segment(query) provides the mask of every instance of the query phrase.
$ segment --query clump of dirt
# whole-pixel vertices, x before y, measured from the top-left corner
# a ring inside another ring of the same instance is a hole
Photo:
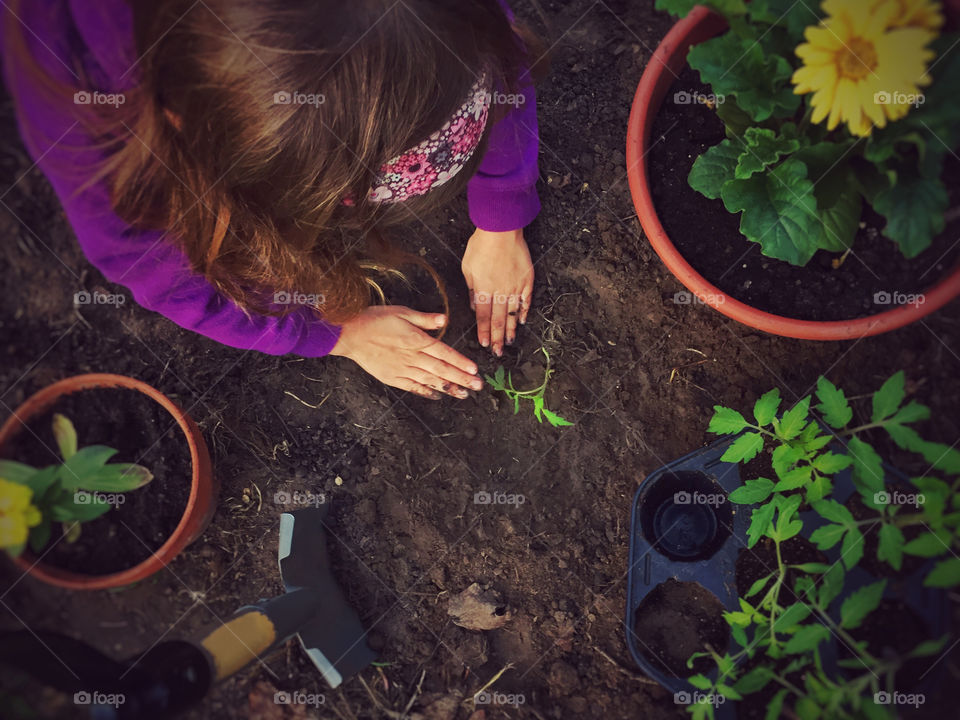
[[[743,548],[739,551],[736,563],[736,584],[738,595],[744,597],[755,581],[769,574],[777,571],[778,565],[775,542],[765,537],[760,539],[753,548]],[[811,562],[826,563],[827,557],[805,538],[798,535],[780,544],[781,557],[784,564],[799,564]],[[802,574],[792,569],[787,571],[784,588],[784,592],[792,594],[796,581]]]
[[[670,579],[656,587],[645,596],[635,612],[633,632],[643,655],[657,667],[674,676],[685,677],[708,670],[715,665],[709,657],[698,657],[689,669],[686,661],[695,653],[711,648],[720,653],[724,652],[729,641],[729,627],[723,617],[724,607],[718,598],[698,583]]]
[[[14,447],[6,449],[13,459],[38,468],[61,462],[51,427],[53,415],[58,412],[71,420],[77,430],[78,446],[104,445],[119,451],[109,462],[136,463],[145,466],[155,477],[143,487],[120,494],[108,493],[116,502],[111,510],[96,519],[82,524],[79,538],[71,543],[62,537],[60,524],[55,523],[50,541],[40,552],[44,563],[78,573],[94,575],[123,571],[147,559],[167,541],[181,519],[190,494],[192,467],[187,442],[175,419],[158,403],[138,391],[120,388],[102,388],[81,391],[60,397],[47,411],[30,421],[16,437]]]

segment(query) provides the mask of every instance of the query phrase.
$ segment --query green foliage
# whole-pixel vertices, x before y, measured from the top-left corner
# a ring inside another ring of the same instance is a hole
[[[728,18],[728,31],[691,47],[686,60],[718,99],[715,110],[726,129],[726,138],[700,155],[687,178],[691,187],[710,199],[722,199],[728,212],[741,213],[740,232],[748,239],[761,245],[763,255],[804,266],[818,250],[844,253],[852,246],[866,204],[886,220],[883,232],[909,259],[921,254],[944,228],[949,195],[941,179],[944,158],[960,146],[960,108],[953,90],[960,85],[960,34],[943,34],[931,44],[937,58],[929,64],[933,83],[925,89],[923,100],[904,117],[862,139],[851,135],[844,124],[829,132],[821,125],[811,125],[810,95],[796,95],[790,78],[801,63],[794,50],[804,39],[804,30],[820,22],[820,4],[778,0],[715,0],[706,4]],[[656,7],[682,17],[696,4],[691,0],[657,0]]]
[[[514,404],[514,414],[519,413],[521,400],[530,400],[533,404],[534,415],[541,424],[545,418],[549,424],[555,427],[570,426],[574,424],[545,407],[545,394],[548,383],[553,371],[550,366],[550,358],[546,348],[540,348],[546,359],[546,367],[543,382],[537,387],[530,390],[521,391],[514,388],[511,373],[500,366],[493,376],[485,376],[486,381],[496,391],[503,392]]]
[[[0,478],[29,487],[32,492],[31,504],[40,511],[41,522],[30,529],[28,543],[35,552],[39,552],[48,542],[53,533],[53,523],[62,523],[65,539],[70,543],[80,536],[80,524],[94,519],[108,512],[112,506],[106,494],[116,494],[137,489],[150,482],[154,475],[146,468],[137,464],[108,462],[117,451],[107,447],[95,445],[78,449],[78,437],[73,423],[62,414],[55,414],[52,423],[52,431],[62,459],[61,464],[38,468],[10,460],[0,460]],[[23,552],[23,547],[6,549],[9,554],[16,556]]]
[[[878,707],[868,700],[907,659],[940,653],[950,638],[929,639],[904,654],[875,656],[851,635],[879,605],[888,584],[884,579],[843,594],[847,573],[862,560],[866,545],[864,533],[877,531],[876,559],[899,570],[905,554],[936,560],[923,583],[932,588],[960,587],[960,467],[960,455],[947,445],[927,441],[910,425],[930,418],[929,408],[908,398],[905,373],[897,372],[855,409],[845,393],[823,376],[818,380],[814,398],[807,396],[784,409],[780,391],[774,388],[760,397],[753,406],[753,422],[736,410],[717,405],[709,426],[710,433],[737,435],[721,459],[730,462],[745,462],[767,451],[776,478],[744,477],[742,485],[729,494],[730,502],[751,506],[747,536],[749,548],[764,540],[776,550],[777,566],[756,581],[740,599],[740,611],[724,613],[735,645],[723,654],[709,652],[717,667],[716,680],[702,675],[697,688],[732,699],[754,693],[774,682],[781,686],[768,706],[767,718],[780,718],[790,709],[796,717],[886,717],[864,710]],[[898,445],[923,457],[932,466],[928,475],[909,479],[915,493],[897,496],[887,487],[882,459],[864,435],[885,431]],[[823,521],[805,535],[818,548],[839,553],[838,562],[789,565],[782,559],[781,544],[805,530],[799,511],[803,502]],[[850,469],[856,490],[872,515],[859,520],[833,493],[833,475]],[[851,675],[833,675],[825,670],[821,654],[828,644],[841,643],[854,657],[839,662]],[[804,683],[798,686],[786,679],[793,671],[802,671]],[[788,587],[788,572],[799,575],[794,587]],[[855,413],[865,422],[853,427]],[[743,669],[746,659],[753,659],[748,672]],[[786,669],[780,664],[785,658],[792,658]]]

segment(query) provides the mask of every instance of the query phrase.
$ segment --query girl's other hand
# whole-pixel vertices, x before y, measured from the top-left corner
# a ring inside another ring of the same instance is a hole
[[[442,314],[419,312],[403,306],[372,306],[342,326],[341,335],[331,354],[351,358],[367,372],[385,384],[432,399],[440,399],[440,392],[462,399],[468,396],[467,390],[481,390],[484,382],[477,376],[478,365],[424,331],[442,328],[448,319]]]
[[[477,229],[468,242],[462,261],[462,270],[470,293],[471,309],[476,312],[478,340],[483,347],[491,347],[496,356],[501,356],[504,342],[512,344],[516,335],[517,323],[525,324],[530,307],[534,280],[534,269],[522,229],[505,232],[491,232]]]

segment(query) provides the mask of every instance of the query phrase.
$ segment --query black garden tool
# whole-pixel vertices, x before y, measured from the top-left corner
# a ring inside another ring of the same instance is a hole
[[[365,643],[365,632],[355,611],[350,607],[330,571],[324,526],[328,506],[323,505],[281,514],[278,561],[285,594],[238,610],[234,616],[209,632],[197,642],[170,641],[157,644],[142,655],[123,662],[113,660],[87,644],[58,633],[22,631],[0,634],[0,661],[30,673],[47,684],[74,695],[74,702],[94,719],[168,718],[201,699],[213,683],[232,675],[257,658],[266,655],[296,635],[311,661],[333,689],[371,663],[377,655]]]

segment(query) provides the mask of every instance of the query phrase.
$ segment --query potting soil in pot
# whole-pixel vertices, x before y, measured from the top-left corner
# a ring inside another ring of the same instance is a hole
[[[41,553],[44,563],[82,574],[107,574],[126,570],[145,560],[168,539],[180,521],[190,493],[192,466],[188,447],[184,434],[171,415],[158,403],[138,391],[119,388],[106,388],[78,392],[61,398],[46,412],[32,421],[16,436],[11,458],[35,467],[41,467],[61,462],[51,428],[53,413],[63,414],[75,424],[80,448],[92,445],[105,445],[119,451],[110,461],[142,464],[154,474],[153,480],[143,487],[123,493],[123,501],[97,519],[83,523],[79,539],[71,543],[61,538],[62,524],[54,523],[51,540]]]
[[[721,200],[710,200],[692,189],[686,179],[697,157],[724,138],[724,127],[715,112],[702,103],[688,102],[693,92],[709,95],[711,88],[699,82],[698,74],[687,66],[669,90],[653,125],[648,156],[651,191],[661,224],[674,245],[697,272],[727,295],[768,312],[799,319],[823,321],[855,319],[893,308],[883,301],[924,292],[954,267],[960,257],[960,246],[955,242],[960,234],[960,216],[953,218],[928,249],[915,258],[907,260],[894,243],[880,236],[885,220],[868,209],[862,219],[852,252],[838,269],[833,269],[831,263],[841,254],[819,251],[804,268],[761,255],[760,245],[746,239],[739,233],[740,214],[728,213]],[[943,177],[950,196],[949,207],[954,208],[960,203],[960,160],[951,155],[946,160]],[[687,103],[673,101],[677,92],[687,93],[679,96]]]

